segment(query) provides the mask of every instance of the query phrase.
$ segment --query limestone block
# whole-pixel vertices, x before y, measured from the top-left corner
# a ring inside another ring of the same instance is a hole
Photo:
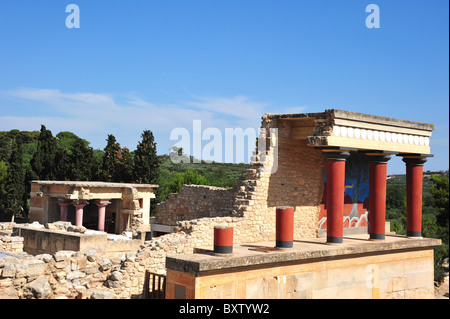
[[[5,264],[4,262],[2,273],[2,277],[7,278],[14,278],[16,274],[16,266],[15,264],[10,262],[6,262]]]
[[[18,264],[17,265],[17,272],[16,276],[19,277],[36,277],[44,274],[46,268],[46,264],[41,260],[35,259],[31,259],[29,260],[25,260]]]
[[[50,285],[45,276],[41,275],[35,280],[27,284],[24,289],[24,294],[25,298],[30,299],[48,299],[51,293],[51,289]]]
[[[53,254],[53,258],[54,258],[56,262],[65,261],[69,258],[73,256],[76,252],[74,251],[60,250]]]

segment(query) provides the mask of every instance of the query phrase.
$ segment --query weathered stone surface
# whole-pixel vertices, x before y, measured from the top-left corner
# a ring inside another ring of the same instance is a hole
[[[71,232],[84,233],[87,231],[87,228],[83,226],[79,226],[71,225],[67,227],[67,231]]]
[[[1,279],[0,282],[0,299],[17,299],[19,298],[17,290],[14,287],[13,283],[11,279]]]
[[[110,269],[111,269],[112,265],[111,261],[109,259],[105,258],[101,261],[100,266],[100,270],[102,271],[106,271]]]
[[[45,276],[41,275],[35,280],[27,284],[24,289],[24,297],[28,299],[48,299],[51,293],[51,288],[49,283]]]
[[[97,289],[93,289],[91,295],[90,294],[90,299],[117,299],[117,295],[111,290],[106,288],[99,288]]]
[[[0,239],[5,243],[7,243],[11,242],[11,236],[2,236]]]
[[[86,274],[84,272],[80,271],[72,271],[68,273],[66,277],[67,280],[77,280],[82,278],[86,276]]]
[[[66,261],[68,258],[73,256],[76,252],[74,251],[68,251],[62,250],[53,254],[53,258],[54,258],[56,262],[62,261]]]
[[[43,274],[45,270],[46,265],[45,264],[42,260],[36,259],[28,259],[30,260],[25,260],[18,264],[17,267],[17,272],[16,276],[19,277],[35,277]]]
[[[120,281],[123,277],[123,273],[119,271],[114,271],[111,273],[110,280],[115,281]]]
[[[232,189],[229,190],[222,188],[212,186],[188,185],[184,185],[179,194],[171,194],[166,202],[159,204],[157,208],[156,223],[175,226],[177,221],[201,218],[202,217],[207,217],[230,216],[233,208],[233,199],[236,192]]]
[[[106,286],[110,288],[120,288],[126,285],[124,284],[126,283],[119,281],[107,280],[106,282]]]
[[[14,278],[16,273],[17,268],[15,264],[10,262],[7,262],[3,264],[2,275],[2,277],[7,278]]]

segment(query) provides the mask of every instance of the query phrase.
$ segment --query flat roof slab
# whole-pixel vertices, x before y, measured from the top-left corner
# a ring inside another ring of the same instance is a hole
[[[295,240],[293,248],[287,249],[274,249],[275,242],[263,242],[234,245],[232,254],[228,255],[218,255],[213,253],[212,249],[206,248],[200,253],[185,255],[180,255],[166,258],[166,268],[174,270],[197,274],[202,272],[206,272],[253,266],[262,267],[278,263],[299,263],[315,261],[319,259],[323,259],[358,256],[363,255],[391,253],[406,250],[428,249],[441,244],[441,240],[428,238],[418,239],[407,238],[403,236],[395,235],[386,235],[385,241],[372,241],[368,240],[368,234],[344,237],[344,243],[335,245],[327,244],[325,238],[318,238]]]

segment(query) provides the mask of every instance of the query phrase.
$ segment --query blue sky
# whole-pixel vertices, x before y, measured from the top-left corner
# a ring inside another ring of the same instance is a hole
[[[263,113],[318,112],[333,108],[436,124],[430,144],[435,157],[427,162],[425,170],[449,169],[449,47],[448,0],[370,0],[283,0],[183,0],[107,0],[42,0],[38,1],[0,0],[0,130],[39,130],[42,123],[55,134],[66,129],[90,141],[93,147],[103,149],[106,143],[107,134],[114,134],[120,144],[134,150],[144,129],[151,129],[156,137],[159,153],[167,153],[175,141],[169,140],[170,132],[177,127],[192,129],[192,120],[201,120],[202,128],[215,127],[221,130],[228,127],[258,128]],[[65,7],[71,3],[78,4],[80,11],[80,28],[67,29]],[[366,28],[366,6],[373,3],[380,7],[380,29]],[[388,164],[390,173],[404,173],[404,165],[398,157]]]

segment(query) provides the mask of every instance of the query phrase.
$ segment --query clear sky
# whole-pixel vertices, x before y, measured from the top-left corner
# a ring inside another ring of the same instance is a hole
[[[108,134],[114,134],[120,144],[134,150],[144,129],[152,130],[158,144],[158,154],[167,153],[175,141],[169,139],[171,131],[178,127],[192,131],[193,120],[201,120],[202,128],[215,127],[223,132],[224,128],[258,128],[263,113],[318,112],[333,108],[435,124],[430,146],[435,157],[427,162],[425,170],[449,169],[449,3],[445,0],[238,0],[67,0],[0,0],[0,130],[39,130],[42,123],[56,135],[60,131],[71,131],[88,140],[94,148],[104,149]],[[80,28],[66,28],[66,6],[72,3],[79,6]],[[380,28],[366,27],[366,6],[373,3],[380,8]],[[404,173],[404,165],[398,157],[388,164],[390,173]]]

